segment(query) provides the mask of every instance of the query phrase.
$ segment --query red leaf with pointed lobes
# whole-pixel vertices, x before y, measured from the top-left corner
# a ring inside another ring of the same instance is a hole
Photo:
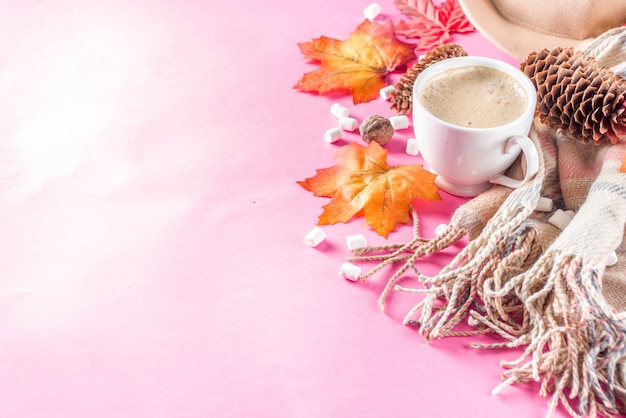
[[[475,30],[465,15],[457,0],[447,0],[439,7],[435,6],[432,0],[395,0],[395,4],[402,13],[411,19],[398,22],[396,33],[411,38],[420,38],[417,44],[417,49],[424,50],[428,50],[445,43],[450,39],[452,33],[457,32],[470,32]]]

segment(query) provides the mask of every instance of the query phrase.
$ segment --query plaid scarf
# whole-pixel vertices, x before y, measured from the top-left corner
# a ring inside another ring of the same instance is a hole
[[[508,385],[533,381],[541,381],[540,396],[549,397],[550,416],[560,402],[572,416],[608,416],[625,410],[626,389],[626,242],[623,237],[626,220],[626,174],[620,172],[620,165],[626,153],[626,142],[600,146],[584,143],[545,126],[537,119],[530,135],[539,150],[540,166],[538,174],[529,182],[515,190],[497,185],[458,208],[446,229],[432,240],[422,239],[417,232],[417,215],[413,213],[415,238],[409,243],[367,248],[355,251],[351,261],[380,261],[364,278],[371,276],[391,264],[400,264],[388,283],[379,300],[382,310],[389,292],[396,290],[419,293],[421,301],[406,315],[405,323],[416,325],[427,340],[449,336],[494,333],[502,338],[502,343],[474,346],[489,348],[526,347],[518,360],[504,363],[503,382],[493,390],[499,391]],[[620,28],[599,37],[584,52],[622,76],[626,70],[626,29]],[[467,235],[468,243],[448,265],[432,278],[419,273],[420,258],[448,247]],[[419,290],[403,287],[396,284],[410,268],[416,272],[421,282]],[[574,214],[568,225],[557,227],[551,220],[558,211],[563,217],[563,210]],[[508,174],[519,179],[524,171],[521,157]],[[553,207],[546,212],[537,210],[539,202],[547,198],[553,200]],[[456,331],[456,326],[465,319],[473,326],[471,331]]]

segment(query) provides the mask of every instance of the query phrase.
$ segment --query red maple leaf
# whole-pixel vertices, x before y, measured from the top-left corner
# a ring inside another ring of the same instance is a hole
[[[417,49],[429,50],[444,43],[450,39],[451,33],[456,32],[470,32],[475,30],[474,28],[466,17],[457,0],[447,0],[439,7],[435,6],[432,0],[395,0],[395,4],[403,14],[411,19],[407,21],[401,21],[397,24],[396,33],[411,38],[421,38],[417,44]]]

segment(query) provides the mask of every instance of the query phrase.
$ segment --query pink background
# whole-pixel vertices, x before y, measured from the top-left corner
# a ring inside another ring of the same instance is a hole
[[[413,328],[401,325],[404,314],[420,299],[416,295],[394,294],[387,313],[379,312],[376,301],[386,278],[355,284],[338,277],[338,270],[346,255],[344,236],[363,232],[370,244],[386,243],[360,220],[325,228],[328,240],[317,249],[306,246],[302,238],[315,224],[326,199],[316,198],[295,183],[334,163],[333,155],[340,146],[360,139],[349,133],[339,144],[326,144],[321,135],[337,122],[328,110],[333,102],[344,104],[358,120],[375,113],[391,116],[388,103],[378,100],[354,107],[349,96],[306,94],[291,89],[301,75],[318,67],[301,56],[296,44],[324,35],[344,40],[362,20],[367,1],[164,1],[25,0],[0,2],[0,388],[0,417],[543,417],[548,410],[535,385],[515,386],[494,397],[489,392],[500,382],[499,360],[516,358],[520,352],[471,350],[469,343],[492,338],[452,338],[427,344]],[[437,224],[446,222],[462,200],[442,193],[443,202],[419,205],[422,235],[431,237]],[[454,36],[471,54],[492,56],[517,64],[476,34]],[[421,162],[404,153],[404,141],[412,134],[400,130],[388,146],[390,164]],[[458,248],[424,261],[422,271],[435,273]],[[401,18],[392,0],[383,0],[381,20]],[[388,241],[405,242],[411,235],[411,226],[402,226]]]

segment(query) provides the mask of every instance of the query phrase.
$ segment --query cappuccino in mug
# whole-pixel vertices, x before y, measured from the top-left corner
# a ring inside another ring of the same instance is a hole
[[[444,121],[457,126],[469,128],[490,128],[505,125],[520,118],[528,107],[528,100],[524,89],[517,80],[504,72],[494,68],[483,66],[466,66],[464,67],[452,68],[431,77],[422,87],[420,93],[420,100],[423,106],[434,116]]]
[[[415,80],[412,97],[413,107],[412,112],[414,132],[423,160],[437,175],[435,182],[440,188],[454,195],[469,197],[478,195],[496,184],[512,188],[520,187],[535,176],[539,169],[539,157],[534,141],[529,136],[534,118],[537,92],[534,85],[526,75],[516,67],[496,59],[485,57],[464,56],[444,59],[429,66]],[[526,169],[522,179],[507,176],[506,171],[518,158],[521,153],[524,157],[522,162]]]

